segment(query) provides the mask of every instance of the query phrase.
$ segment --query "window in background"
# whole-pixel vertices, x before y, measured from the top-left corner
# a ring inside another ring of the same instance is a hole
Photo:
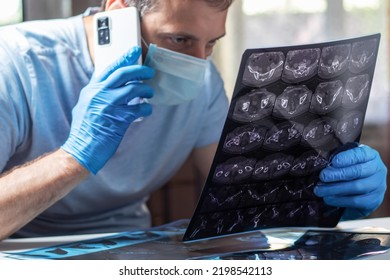
[[[384,2],[380,0],[368,0],[370,1],[364,0],[343,0],[343,5],[346,11],[352,11],[358,9],[370,9],[377,10],[381,8],[381,2]]]
[[[272,1],[244,0],[242,4],[242,9],[245,15],[253,15],[275,13],[302,13],[325,12],[327,5],[327,0],[314,0],[310,1],[304,0],[276,0]]]
[[[0,13],[0,25],[6,25],[15,23],[20,22],[23,20],[23,9],[22,0],[15,0],[11,1],[7,0],[0,0],[0,8],[1,6]]]

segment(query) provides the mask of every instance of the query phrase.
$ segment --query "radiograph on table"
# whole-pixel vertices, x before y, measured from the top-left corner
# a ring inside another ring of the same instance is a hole
[[[354,260],[365,257],[383,253],[390,249],[390,234],[381,232],[355,232],[327,230],[308,230],[291,246],[287,248],[272,251],[261,249],[249,252],[229,253],[215,257],[205,257],[200,259],[211,260]]]

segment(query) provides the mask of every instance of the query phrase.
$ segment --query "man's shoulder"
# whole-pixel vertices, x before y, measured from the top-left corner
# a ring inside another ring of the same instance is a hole
[[[31,49],[44,51],[57,46],[60,44],[68,44],[75,40],[76,40],[74,19],[60,19],[44,20],[28,21],[7,26],[0,28],[0,47],[9,51],[22,53]]]

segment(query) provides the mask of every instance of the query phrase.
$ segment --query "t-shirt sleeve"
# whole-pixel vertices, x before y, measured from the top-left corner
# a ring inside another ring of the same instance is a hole
[[[26,122],[26,117],[28,110],[26,102],[22,80],[17,65],[18,62],[22,68],[21,55],[22,54],[16,55],[0,41],[0,59],[1,63],[0,86],[0,167],[0,173],[4,170],[9,160],[15,153],[20,146],[23,145],[24,134],[27,133]]]
[[[196,143],[196,148],[203,147],[214,143],[218,143],[220,138],[221,134],[226,118],[229,106],[229,102],[224,88],[224,84],[222,79],[219,73],[214,64],[210,60],[208,72],[207,70],[206,75],[204,90],[206,91],[208,103],[206,106],[206,111],[203,115],[202,126],[202,132],[198,139]]]

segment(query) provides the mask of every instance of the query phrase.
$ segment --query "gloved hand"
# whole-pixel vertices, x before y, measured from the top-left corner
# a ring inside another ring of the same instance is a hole
[[[321,171],[320,176],[321,183],[314,189],[314,193],[318,196],[323,198],[326,204],[338,207],[346,207],[343,217],[343,219],[355,219],[367,216],[380,206],[383,200],[386,189],[386,183],[387,169],[380,157],[379,153],[375,150],[367,146],[361,145],[361,146],[339,153],[331,161],[331,165]]]
[[[136,119],[150,115],[152,111],[151,105],[147,103],[143,103],[130,105],[129,102],[135,98],[139,97],[144,98],[150,98],[153,94],[153,89],[140,81],[152,78],[154,74],[154,70],[145,66],[135,65],[141,53],[140,47],[135,47],[122,57],[97,76],[94,75],[88,85],[82,89],[78,102],[72,112],[72,122],[69,137],[61,148],[78,160],[78,162],[91,172],[95,174],[100,170],[116,151],[129,125]]]

